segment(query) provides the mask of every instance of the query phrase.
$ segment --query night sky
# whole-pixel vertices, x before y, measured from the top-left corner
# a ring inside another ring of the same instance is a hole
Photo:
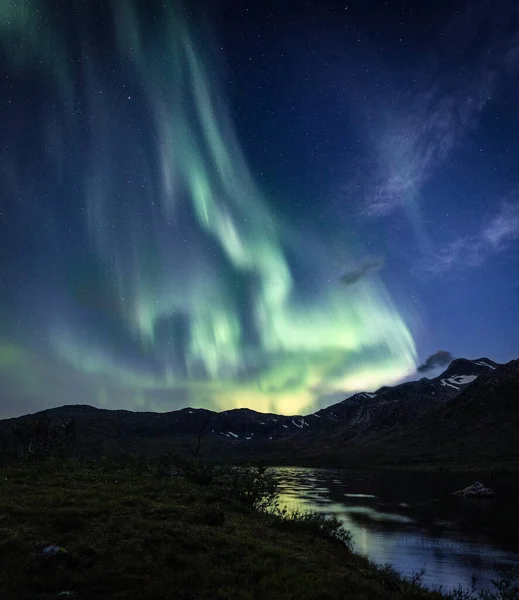
[[[219,410],[241,407],[284,413],[307,413],[357,392],[421,376],[415,369],[439,348],[456,356],[509,360],[519,355],[519,46],[517,1],[278,1],[179,2],[172,0],[1,0],[0,9],[0,418],[60,405],[83,403],[109,408],[167,411],[191,405]]]

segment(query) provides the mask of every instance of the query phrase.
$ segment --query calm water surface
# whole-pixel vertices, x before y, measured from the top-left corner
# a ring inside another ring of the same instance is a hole
[[[473,474],[394,472],[390,471],[374,472],[295,468],[277,468],[281,491],[281,503],[291,508],[316,510],[327,515],[336,515],[352,533],[355,550],[366,555],[378,564],[389,563],[402,574],[409,576],[425,567],[424,584],[431,588],[443,587],[450,589],[459,585],[470,587],[473,574],[477,579],[477,589],[490,588],[500,569],[519,568],[519,484],[515,475],[479,476]],[[498,496],[494,499],[464,499],[452,496],[452,492],[476,481],[481,479],[483,484],[493,488]]]

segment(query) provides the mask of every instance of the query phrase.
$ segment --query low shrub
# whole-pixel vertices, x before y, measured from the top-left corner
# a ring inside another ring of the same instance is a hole
[[[478,593],[477,600],[519,600],[519,569],[510,569],[500,571],[500,578],[492,581],[494,590],[483,590]],[[453,600],[459,600],[455,596]]]
[[[214,486],[221,491],[222,495],[238,501],[256,511],[267,511],[271,509],[276,505],[278,498],[278,483],[275,475],[264,467],[221,467],[215,471],[213,482]]]
[[[327,516],[321,513],[313,511],[303,511],[296,509],[289,510],[285,507],[281,508],[278,505],[272,512],[280,521],[281,525],[286,525],[307,528],[329,538],[337,540],[345,544],[348,548],[352,549],[352,535],[350,531],[345,528],[343,524],[335,515],[331,516]]]
[[[215,498],[237,501],[254,510],[265,511],[274,507],[278,498],[278,484],[275,475],[263,466],[237,467],[226,465],[221,465],[184,458],[177,464],[183,476],[188,480],[198,485],[211,487],[211,493]]]
[[[476,590],[477,578],[473,576],[470,588],[465,588],[461,584],[456,588],[450,591],[445,591],[441,585],[437,590],[438,594],[445,600],[519,600],[519,571],[515,569],[500,571],[500,575],[499,579],[492,580],[493,590]],[[388,565],[382,569],[386,573],[392,572],[395,579],[399,579],[408,586],[417,584],[423,590],[422,578],[425,573],[425,569],[420,572],[417,579],[403,577],[398,574],[392,566]]]

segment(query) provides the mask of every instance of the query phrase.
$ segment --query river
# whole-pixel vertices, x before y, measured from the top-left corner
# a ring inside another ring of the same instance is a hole
[[[353,471],[281,467],[276,469],[280,484],[280,503],[290,508],[306,509],[337,516],[351,532],[355,551],[364,554],[378,564],[390,564],[403,575],[410,576],[424,568],[423,584],[432,589],[438,588],[451,589],[460,586],[471,588],[472,576],[476,576],[476,589],[489,589],[502,569],[519,568],[519,478],[513,474],[488,475],[401,471]],[[453,496],[453,491],[467,486],[477,480],[497,491],[494,499],[466,499]]]

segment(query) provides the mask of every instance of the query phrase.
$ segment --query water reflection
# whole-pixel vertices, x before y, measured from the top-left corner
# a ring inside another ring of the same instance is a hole
[[[345,497],[358,498],[376,498],[376,496],[372,494],[358,494],[347,493],[343,494]]]
[[[490,503],[482,499],[474,504],[452,496],[452,490],[456,489],[459,477],[454,475],[395,473],[362,473],[320,469],[282,468],[276,470],[280,481],[281,503],[290,509],[315,510],[327,515],[336,515],[351,532],[356,551],[366,555],[379,564],[391,563],[400,573],[409,576],[425,568],[424,584],[431,588],[442,586],[449,589],[461,585],[470,588],[472,576],[476,575],[478,588],[490,588],[500,569],[519,566],[519,541],[512,536],[500,539],[500,510],[504,507],[498,502]],[[508,524],[519,532],[519,521]],[[517,499],[508,497],[507,501],[517,504]],[[464,476],[470,482],[469,475]]]

